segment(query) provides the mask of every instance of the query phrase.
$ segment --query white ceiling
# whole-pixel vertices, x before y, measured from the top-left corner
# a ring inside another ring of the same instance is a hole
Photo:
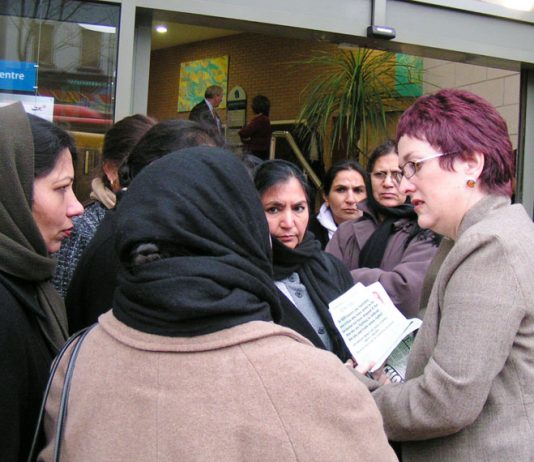
[[[239,31],[230,30],[176,23],[167,21],[158,21],[154,20],[152,24],[152,50],[154,50],[176,46],[225,36],[239,34]],[[159,25],[165,25],[168,31],[162,35],[154,30]]]

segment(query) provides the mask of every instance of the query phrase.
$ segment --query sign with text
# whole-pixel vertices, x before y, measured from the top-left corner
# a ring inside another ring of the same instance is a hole
[[[7,90],[26,91],[31,92],[35,91],[37,63],[0,60],[0,89]]]
[[[54,98],[29,95],[27,95],[0,93],[0,107],[12,104],[16,102],[21,102],[26,112],[30,113],[45,119],[53,123],[54,103]]]

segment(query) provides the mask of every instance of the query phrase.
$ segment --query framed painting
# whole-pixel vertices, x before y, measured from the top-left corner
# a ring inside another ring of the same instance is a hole
[[[181,63],[180,68],[178,105],[177,112],[189,112],[193,107],[203,99],[206,88],[212,85],[217,85],[222,87],[225,95],[218,108],[226,108],[226,101],[228,70],[228,56],[222,56],[220,57],[204,59]]]

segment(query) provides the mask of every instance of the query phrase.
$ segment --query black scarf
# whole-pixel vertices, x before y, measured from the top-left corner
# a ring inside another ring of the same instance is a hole
[[[117,206],[116,248],[121,264],[114,300],[113,311],[117,318],[132,328],[151,334],[186,337],[207,334],[254,320],[278,321],[280,312],[278,293],[273,282],[268,226],[258,195],[246,170],[236,156],[220,148],[199,147],[182,150],[164,157],[152,163],[136,176]],[[141,243],[154,243],[166,253],[165,258],[129,268],[130,252]]]
[[[46,341],[51,354],[55,355],[62,346],[68,335],[66,314],[63,301],[55,290],[50,281],[54,273],[55,262],[48,254],[46,244],[32,215],[31,204],[34,179],[34,149],[30,126],[22,105],[18,103],[0,109],[0,143],[2,151],[0,155],[0,170],[2,177],[0,184],[0,271],[19,279],[31,282],[35,288],[38,303],[32,306],[32,312]]]
[[[411,204],[407,203],[394,207],[384,207],[375,200],[370,181],[367,183],[368,189],[367,205],[374,216],[372,219],[376,219],[380,216],[385,217],[364,245],[360,252],[358,264],[360,268],[380,268],[390,235],[394,233],[395,229],[394,223],[400,219],[405,218],[414,221],[414,230],[410,233],[405,246],[422,230],[417,224],[417,216]]]
[[[309,293],[310,297],[331,337],[334,343],[334,353],[342,359],[347,359],[347,351],[343,341],[338,332],[328,311],[328,304],[354,285],[350,274],[341,262],[337,261],[333,256],[322,251],[320,242],[315,239],[312,233],[307,232],[301,244],[292,250],[273,237],[273,255],[274,277],[276,281],[284,279],[296,272]],[[281,298],[283,307],[282,324],[295,329],[308,338],[318,346],[322,346],[306,327],[302,329],[290,322],[298,316],[296,307],[282,294]]]

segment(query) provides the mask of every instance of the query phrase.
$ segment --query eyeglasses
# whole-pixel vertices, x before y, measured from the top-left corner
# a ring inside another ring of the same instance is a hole
[[[376,179],[376,180],[381,182],[385,180],[389,175],[395,182],[399,183],[400,181],[396,178],[402,178],[402,172],[400,171],[377,171],[370,174]]]
[[[399,184],[403,177],[409,179],[415,175],[421,168],[422,166],[421,164],[429,160],[441,157],[452,153],[450,152],[448,153],[441,153],[432,155],[419,160],[406,162],[404,165],[400,167],[401,172],[397,172],[397,176],[396,180]]]

